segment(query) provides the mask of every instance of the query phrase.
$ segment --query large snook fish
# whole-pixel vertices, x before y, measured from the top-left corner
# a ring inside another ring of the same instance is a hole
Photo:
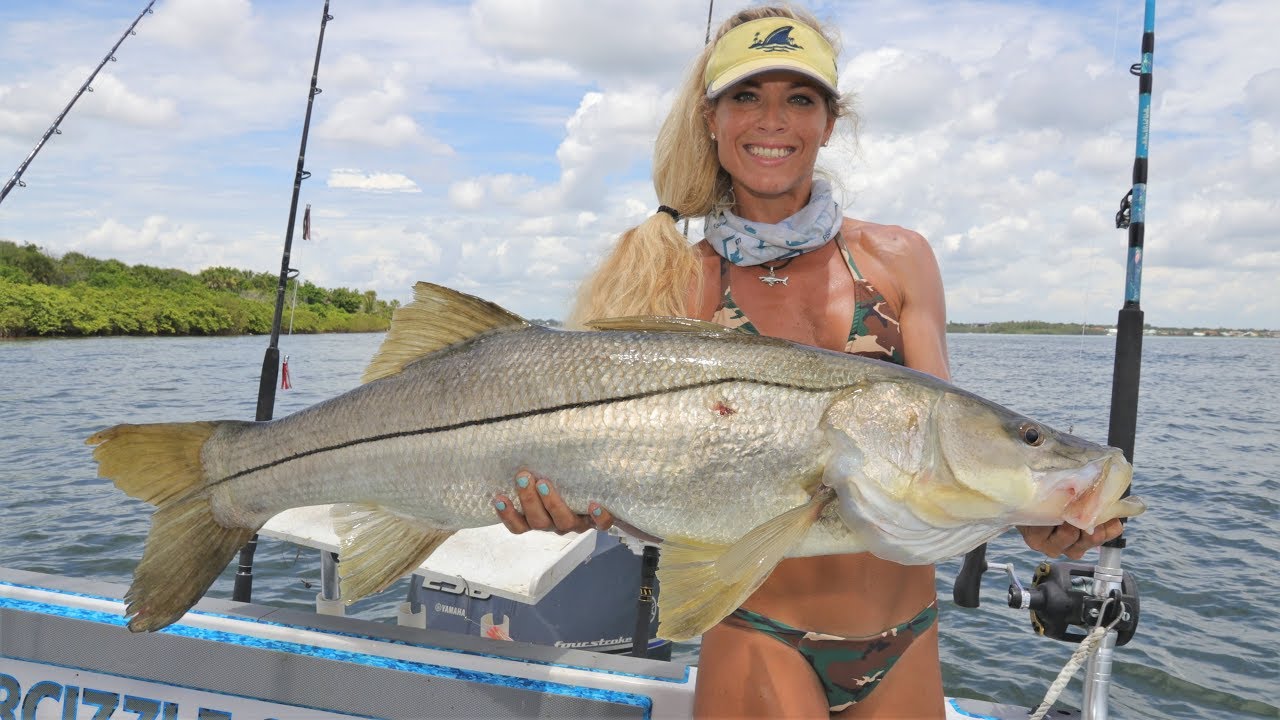
[[[273,515],[289,508],[332,503],[341,544],[342,595],[349,601],[381,589],[416,567],[456,530],[495,523],[491,499],[524,467],[553,477],[566,502],[580,513],[596,500],[626,525],[663,540],[659,635],[687,639],[708,629],[739,605],[784,557],[864,552],[902,563],[929,564],[969,550],[1016,524],[1055,525],[1065,521],[1084,529],[1143,510],[1138,499],[1122,498],[1132,470],[1119,451],[1063,434],[927,375],[885,363],[681,319],[635,318],[599,322],[591,332],[564,332],[532,325],[495,305],[439,286],[418,283],[413,302],[399,310],[360,387],[279,420],[117,425],[89,437],[100,472],[128,494],[157,506],[146,546],[126,598],[131,630],[150,632],[174,623],[198,600],[240,547]]]

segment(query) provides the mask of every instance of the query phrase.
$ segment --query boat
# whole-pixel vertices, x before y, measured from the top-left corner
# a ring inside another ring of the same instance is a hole
[[[402,622],[383,622],[206,597],[176,623],[156,633],[131,633],[125,625],[122,585],[0,568],[0,717],[33,720],[129,718],[175,720],[346,718],[594,718],[681,719],[691,717],[698,668],[680,662],[500,639],[429,628],[414,623],[412,610],[398,613]],[[947,719],[1025,720],[1032,708],[948,697]],[[418,611],[452,618],[447,606],[429,603]],[[1055,711],[1055,718],[1079,718],[1075,711]]]

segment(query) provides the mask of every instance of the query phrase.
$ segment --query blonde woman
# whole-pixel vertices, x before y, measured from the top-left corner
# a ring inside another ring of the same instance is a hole
[[[658,137],[652,174],[661,209],[639,226],[626,232],[582,289],[572,320],[635,315],[684,315],[802,343],[871,357],[948,378],[943,287],[937,263],[926,240],[908,229],[845,217],[826,181],[814,177],[816,158],[842,118],[855,119],[837,91],[836,51],[831,37],[810,15],[785,7],[754,7],[732,16],[698,59]],[[942,718],[944,714],[938,644],[934,566],[904,566],[866,554],[785,559],[743,606],[702,637],[695,705],[697,717]],[[551,479],[523,472],[516,479],[522,516],[507,495],[494,498],[499,517],[512,532],[542,529],[563,532],[610,526],[608,510],[592,505],[587,516],[577,516],[562,503]],[[1118,520],[1087,536],[1070,527],[1025,529],[1032,548],[1075,557],[1120,532]],[[691,247],[675,224],[680,217],[705,217],[705,239]]]

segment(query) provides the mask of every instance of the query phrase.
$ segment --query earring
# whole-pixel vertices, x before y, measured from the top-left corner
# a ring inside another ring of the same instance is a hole
[[[710,135],[710,139],[713,143],[714,142],[716,141],[716,137],[715,133],[711,133]]]

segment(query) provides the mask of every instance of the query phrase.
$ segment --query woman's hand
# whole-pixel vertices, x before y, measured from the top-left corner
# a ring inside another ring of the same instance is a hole
[[[1080,560],[1087,551],[1121,535],[1124,527],[1120,519],[1114,519],[1094,529],[1093,534],[1087,534],[1078,528],[1066,523],[1056,526],[1017,526],[1029,548],[1053,558],[1064,555],[1073,560]]]
[[[519,513],[508,495],[499,494],[494,497],[493,504],[502,523],[514,534],[521,534],[530,530],[549,530],[561,534],[582,532],[589,529],[607,530],[614,522],[609,512],[597,503],[589,503],[587,515],[575,514],[565,503],[553,484],[549,479],[523,469],[515,476],[516,494],[525,513]]]

